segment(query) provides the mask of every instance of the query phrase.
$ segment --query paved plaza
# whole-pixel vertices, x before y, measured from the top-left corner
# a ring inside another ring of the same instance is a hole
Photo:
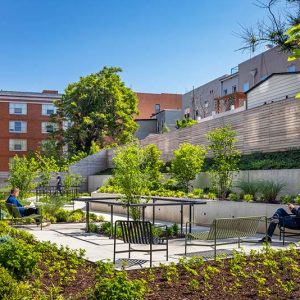
[[[21,227],[31,232],[39,241],[49,241],[58,245],[67,246],[72,249],[85,249],[86,253],[86,259],[93,262],[111,260],[113,259],[113,247],[114,241],[108,237],[93,233],[88,233],[85,231],[86,227],[86,223],[61,223],[59,224],[52,224],[40,230],[40,228],[34,225],[25,225]],[[169,240],[169,262],[178,262],[179,257],[184,256],[184,238]],[[213,255],[213,251],[211,247],[201,246],[188,246],[188,256],[197,255],[202,255],[208,259]],[[132,252],[131,258],[143,261],[142,267],[149,267],[149,261],[150,257],[148,253]],[[298,240],[288,239],[284,247],[278,236],[274,236],[273,242],[271,245],[272,248],[281,248],[288,247],[289,244],[297,242]],[[153,265],[157,266],[161,263],[166,263],[165,251],[153,253]],[[263,248],[262,243],[243,242],[241,248],[248,252],[252,249],[258,250]],[[218,246],[218,253],[225,253],[229,255],[233,249],[238,249],[237,244],[226,245]],[[120,239],[117,243],[117,250],[128,249],[128,244],[124,244]],[[110,221],[110,213],[98,213],[98,215],[103,215],[107,221]],[[126,219],[126,216],[114,215],[114,221]],[[202,231],[208,231],[207,227],[198,226],[193,230]],[[117,259],[128,259],[128,254],[118,254]],[[149,246],[132,246],[136,249],[149,249]],[[253,240],[254,242],[264,236],[258,234]],[[158,224],[172,225],[171,223],[158,221]],[[129,268],[141,268],[138,264]],[[76,208],[83,204],[76,203]]]

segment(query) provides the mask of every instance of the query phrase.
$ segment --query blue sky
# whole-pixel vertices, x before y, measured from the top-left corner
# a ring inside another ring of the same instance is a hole
[[[117,66],[123,69],[121,75],[126,84],[136,91],[159,93],[163,92],[184,93],[210,80],[229,72],[231,68],[249,57],[249,53],[236,52],[242,42],[233,34],[240,31],[240,23],[246,25],[254,24],[266,12],[253,5],[253,0],[97,0],[0,0],[0,38],[0,90],[41,91],[45,89],[56,89],[62,92],[68,84],[78,80],[82,76],[99,71],[104,66]]]

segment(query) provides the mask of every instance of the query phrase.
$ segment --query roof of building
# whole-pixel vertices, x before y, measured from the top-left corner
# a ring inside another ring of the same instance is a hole
[[[272,77],[276,75],[280,76],[285,75],[291,75],[300,74],[299,70],[298,72],[285,72],[277,73],[273,73],[265,78],[265,79],[262,80],[256,84],[251,88],[247,91],[245,93],[247,94],[254,89],[263,83],[268,80]]]

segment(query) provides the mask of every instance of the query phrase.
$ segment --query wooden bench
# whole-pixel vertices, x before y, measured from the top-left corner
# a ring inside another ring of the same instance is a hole
[[[131,258],[131,252],[150,252],[150,267],[152,267],[152,252],[161,251],[166,251],[166,259],[168,262],[168,236],[165,238],[153,237],[153,228],[163,227],[167,230],[167,225],[159,226],[154,226],[148,221],[119,221],[119,220],[115,222],[114,231],[114,252],[113,261],[115,264],[116,253],[129,253],[128,257]],[[120,228],[121,232],[121,238],[123,242],[129,244],[128,250],[122,250],[118,251],[116,250],[117,240],[117,229]],[[149,250],[138,250],[131,247],[132,244],[139,245],[149,245]],[[153,245],[164,245],[165,247],[157,249],[153,249]]]
[[[41,231],[43,226],[42,221],[42,215],[40,214],[33,214],[26,216],[21,216],[19,209],[13,204],[7,203],[5,203],[7,209],[12,218],[12,220],[11,218],[12,224],[18,224],[18,221],[24,221],[28,219],[40,219],[40,223]]]
[[[194,232],[188,233],[188,226],[193,223],[187,222],[186,226],[185,245],[185,254],[187,254],[187,246],[196,246],[194,245],[203,246],[208,246],[214,248],[214,259],[216,256],[217,246],[229,244],[238,243],[238,247],[240,247],[240,243],[243,241],[242,238],[247,238],[255,236],[257,232],[260,221],[264,221],[266,228],[266,237],[267,235],[267,220],[266,216],[253,216],[249,217],[225,218],[218,218],[214,220],[210,227],[209,231],[203,232]],[[205,244],[196,242],[196,244],[188,241],[196,241],[198,240],[207,241]],[[217,240],[224,240],[218,243],[217,244]],[[229,241],[225,240],[232,239]]]

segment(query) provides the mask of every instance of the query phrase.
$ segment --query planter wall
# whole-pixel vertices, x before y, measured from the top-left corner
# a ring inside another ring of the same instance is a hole
[[[192,216],[194,222],[199,225],[207,225],[212,223],[215,218],[225,218],[240,217],[264,215],[268,217],[272,216],[277,209],[281,207],[287,209],[287,205],[274,204],[260,203],[250,202],[252,203],[242,202],[225,201],[215,200],[206,200],[208,204],[200,205],[195,205],[194,212]],[[180,223],[180,206],[163,206],[161,207],[157,207],[155,211],[155,218],[158,220]],[[91,203],[91,210],[110,212],[110,208],[108,205],[95,203]],[[113,208],[116,214],[126,214],[126,209],[117,206]],[[184,208],[184,223],[188,222],[189,214],[188,206]],[[148,207],[145,211],[146,218],[152,219],[152,208]],[[92,197],[103,197],[106,195],[112,196],[112,194],[95,193],[92,193]],[[259,229],[260,233],[265,231],[264,223],[262,224]]]

